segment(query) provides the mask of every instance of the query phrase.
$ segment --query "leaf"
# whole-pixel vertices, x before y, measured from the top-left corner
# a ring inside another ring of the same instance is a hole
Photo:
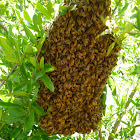
[[[135,132],[135,127],[133,127],[133,129],[130,133],[131,136],[134,136]]]
[[[27,96],[28,95],[27,92],[23,91],[16,91],[11,94],[9,95],[16,96]]]
[[[13,108],[19,108],[20,106],[20,105],[8,102],[5,102],[0,99],[0,107],[4,107]]]
[[[76,5],[75,5],[69,10],[72,11],[76,9]]]
[[[48,73],[54,71],[55,69],[55,67],[49,64],[45,64],[44,67],[47,73],[48,71]]]
[[[38,68],[38,66],[34,57],[30,57],[30,61],[32,65],[36,68]]]
[[[137,0],[137,2],[140,6],[140,0]]]
[[[138,11],[137,14],[137,23],[138,29],[140,32],[140,11]]]
[[[130,97],[128,98],[130,102],[137,106],[137,105]]]
[[[33,22],[36,27],[37,27],[37,17],[36,13],[33,17]]]
[[[36,107],[33,107],[35,113],[41,116],[43,116],[47,114],[45,113],[43,108],[38,106],[34,106]]]
[[[27,36],[34,45],[37,45],[37,43],[34,36],[31,31],[30,31],[26,25],[23,25],[24,29],[25,32]]]
[[[37,23],[39,26],[40,30],[42,30],[42,21],[41,14],[39,12],[37,18]]]
[[[8,122],[9,123],[13,123],[21,121],[23,121],[21,122],[25,121],[27,115],[27,111],[23,109],[25,108],[22,107],[18,107],[20,108],[8,108],[6,112],[6,115],[3,116],[3,120]]]
[[[0,121],[1,123],[2,113],[2,109],[0,109]]]
[[[36,100],[38,92],[38,88],[36,89],[35,90],[33,95],[32,102],[34,102]]]
[[[44,69],[44,58],[43,55],[40,61],[40,68],[43,69]]]
[[[32,109],[30,109],[30,115],[27,121],[24,125],[24,128],[25,132],[30,132],[28,131],[32,130],[32,128],[34,124],[34,110]]]
[[[47,88],[53,92],[54,92],[54,86],[50,78],[46,75],[44,75],[44,76],[40,78],[43,83],[44,83]]]
[[[28,80],[27,83],[27,91],[28,93],[32,93],[32,85],[31,80]]]
[[[27,11],[25,9],[23,15],[24,13],[24,19],[31,23],[32,23],[31,19]]]
[[[41,38],[37,46],[38,51],[40,51],[43,44],[45,40],[45,38]]]
[[[10,134],[11,140],[12,140],[13,137],[14,139],[18,137],[21,132],[21,131],[23,127],[21,126],[17,127],[19,128],[14,129],[14,131]]]
[[[115,96],[116,96],[116,87],[114,81],[111,77],[109,77],[108,84],[112,92],[112,95]]]
[[[113,99],[114,99],[118,107],[119,105],[120,107],[120,104],[117,98],[114,97]]]
[[[100,34],[95,37],[95,40],[104,35],[109,34],[110,34],[111,31],[107,29],[107,30],[104,31]]]
[[[59,5],[59,11],[64,10],[68,9],[67,8],[66,6]]]
[[[47,8],[49,16],[52,17],[52,12],[53,14],[54,10],[51,0],[48,0]]]
[[[113,42],[109,47],[107,52],[107,56],[109,56],[110,53],[114,47],[116,42]]]
[[[132,23],[127,23],[124,28],[126,30],[124,31],[130,32],[133,28],[134,27]]]
[[[66,14],[68,10],[66,9],[60,12],[60,14],[61,16]]]
[[[45,9],[38,1],[36,5],[39,12],[40,11],[45,17],[46,15],[46,19],[49,19],[47,20],[51,19],[51,17],[47,9]]]

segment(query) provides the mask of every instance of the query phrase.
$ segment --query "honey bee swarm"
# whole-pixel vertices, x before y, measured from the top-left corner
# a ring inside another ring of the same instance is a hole
[[[116,47],[112,50],[108,57],[107,55],[107,51],[110,45],[114,41],[110,38],[114,38],[113,35],[109,34],[100,37],[95,40],[95,37],[109,27],[104,24],[100,18],[100,15],[107,16],[110,14],[110,0],[84,0],[78,1],[72,0],[71,4],[77,4],[75,11],[68,11],[64,16],[58,16],[57,20],[53,23],[52,27],[49,31],[49,35],[41,49],[45,51],[45,54],[40,54],[39,60],[43,55],[45,59],[45,63],[53,65],[56,68],[54,72],[48,73],[48,75],[51,79],[55,87],[55,91],[52,92],[46,88],[41,81],[40,88],[38,96],[38,105],[44,108],[45,112],[47,112],[48,107],[50,110],[49,114],[45,116],[39,116],[39,120],[41,125],[41,128],[50,134],[54,133],[59,134],[69,135],[75,132],[82,133],[82,134],[89,133],[93,130],[93,131],[97,131],[98,126],[99,122],[102,118],[103,107],[101,104],[101,99],[100,97],[106,84],[108,77],[111,73],[112,69],[116,64],[117,60],[117,54],[120,49]],[[67,0],[65,3],[69,3]]]

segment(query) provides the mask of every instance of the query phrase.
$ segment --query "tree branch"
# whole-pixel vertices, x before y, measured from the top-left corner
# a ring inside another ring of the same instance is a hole
[[[113,15],[114,15],[115,12],[118,6],[121,1],[122,0],[119,0],[117,4],[110,17]]]
[[[112,132],[111,133],[115,134],[118,128],[118,127],[120,124],[122,118],[125,113],[126,112],[124,112],[120,114],[118,119],[116,121],[112,129]],[[131,98],[132,99],[135,94],[137,90],[137,85],[135,88],[129,96],[129,98]],[[130,102],[130,101],[129,99],[126,103],[125,108],[126,110],[128,106],[129,106]],[[109,135],[108,140],[114,140],[114,138],[110,136]],[[138,86],[138,83],[137,84]]]
[[[99,129],[99,134],[100,140],[103,140],[102,133],[101,134],[101,129]]]
[[[8,32],[6,28],[0,23],[0,27],[4,29],[4,30],[8,35]]]

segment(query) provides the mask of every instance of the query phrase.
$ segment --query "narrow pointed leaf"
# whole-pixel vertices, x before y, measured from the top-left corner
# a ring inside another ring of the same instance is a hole
[[[54,86],[50,78],[46,75],[44,75],[44,76],[40,78],[43,83],[44,83],[47,88],[53,92],[54,92]]]

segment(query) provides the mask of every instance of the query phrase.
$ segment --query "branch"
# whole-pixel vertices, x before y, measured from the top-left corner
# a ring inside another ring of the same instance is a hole
[[[100,140],[103,140],[102,133],[101,134],[101,129],[99,129],[99,134]]]
[[[115,134],[118,128],[118,127],[120,124],[122,118],[125,113],[126,112],[124,112],[120,114],[118,119],[116,121],[112,129],[112,132],[110,132]],[[135,88],[129,96],[129,98],[131,98],[132,99],[135,94],[137,90],[137,85]],[[124,108],[127,109],[128,105],[129,107],[130,101],[130,100],[128,100]],[[114,138],[110,136],[109,135],[108,140],[114,140]]]
[[[6,28],[0,23],[0,27],[4,29],[4,30],[8,35],[8,32]]]
[[[19,64],[15,64],[14,68],[13,68],[7,76],[7,80],[11,74],[12,74]],[[4,79],[0,85],[0,89],[4,83],[6,80],[5,81]]]
[[[113,15],[114,15],[115,12],[118,6],[121,1],[122,0],[119,0],[117,4],[110,17]]]

